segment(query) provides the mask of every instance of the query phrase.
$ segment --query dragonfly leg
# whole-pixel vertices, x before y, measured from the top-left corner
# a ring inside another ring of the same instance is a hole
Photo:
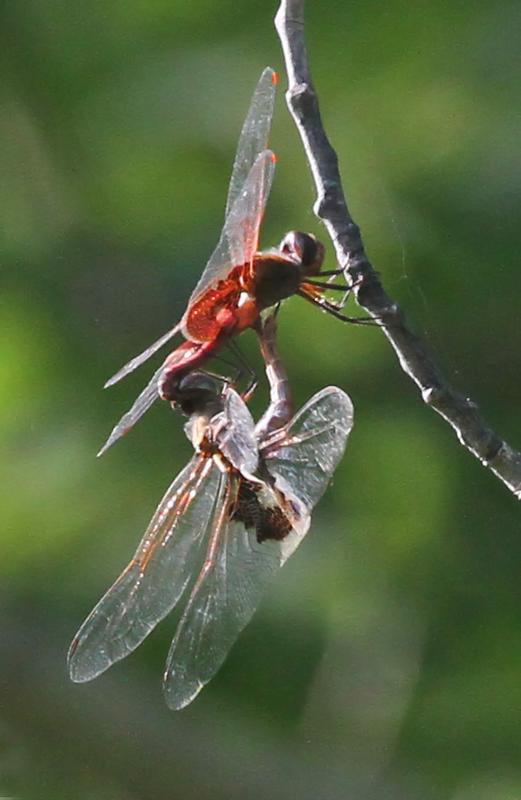
[[[352,287],[345,284],[338,284],[330,283],[326,281],[319,281],[312,279],[307,279],[305,283],[321,289],[330,290],[343,291],[348,293],[351,291]]]
[[[242,396],[246,403],[251,398],[258,384],[258,378],[256,373],[243,354],[237,342],[233,339],[229,339],[226,345],[236,359],[236,368],[238,365],[238,370],[234,381],[236,385],[245,374],[249,377],[249,382]]]
[[[385,324],[375,317],[352,317],[342,314],[337,306],[326,298],[308,294],[305,291],[299,290],[297,294],[313,304],[321,308],[328,313],[337,318],[345,322],[362,325],[375,326],[381,326]]]
[[[344,274],[344,272],[343,268],[337,268],[333,270],[326,270],[328,271],[322,270],[317,273],[317,277],[331,277],[340,275]]]

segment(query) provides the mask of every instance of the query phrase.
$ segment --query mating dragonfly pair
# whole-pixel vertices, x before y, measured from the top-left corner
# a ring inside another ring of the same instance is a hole
[[[236,638],[253,614],[274,575],[300,543],[309,529],[311,512],[325,490],[344,451],[354,416],[350,398],[339,389],[331,386],[314,395],[294,417],[288,379],[276,347],[276,314],[279,302],[295,293],[335,316],[351,322],[324,293],[329,288],[347,289],[331,282],[342,270],[321,271],[324,249],[314,236],[295,231],[287,234],[277,249],[258,252],[259,231],[274,173],[275,155],[266,149],[274,104],[276,74],[266,67],[257,85],[240,137],[232,173],[222,235],[188,303],[183,319],[150,347],[123,367],[106,385],[112,385],[135,369],[180,332],[186,340],[170,353],[141,394],[113,430],[100,454],[129,431],[159,397],[190,417],[184,428],[196,454],[171,484],[156,511],[131,562],[89,615],[71,644],[68,659],[71,678],[78,682],[90,681],[133,650],[174,607],[191,583],[191,590],[168,655],[164,685],[168,705],[175,710],[187,705],[220,668]],[[248,327],[257,331],[270,387],[270,405],[256,425],[246,404],[252,391],[238,393],[232,383],[202,370],[207,362]]]

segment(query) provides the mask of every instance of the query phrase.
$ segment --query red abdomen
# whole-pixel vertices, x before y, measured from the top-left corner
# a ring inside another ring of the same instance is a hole
[[[184,375],[200,366],[212,357],[222,344],[222,340],[218,337],[213,342],[200,343],[186,341],[174,350],[166,359],[163,365],[163,370],[159,380],[158,389],[161,398],[172,402],[177,399],[177,387],[180,380]]]

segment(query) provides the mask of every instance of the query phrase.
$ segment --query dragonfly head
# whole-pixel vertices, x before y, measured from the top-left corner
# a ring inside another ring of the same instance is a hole
[[[212,416],[223,409],[223,382],[216,378],[202,372],[191,372],[179,380],[175,391],[172,406],[187,416],[197,415]]]
[[[325,251],[324,245],[313,235],[297,231],[290,231],[284,237],[279,246],[281,254],[290,258],[301,265],[303,275],[308,276],[317,275],[320,271],[324,259]]]

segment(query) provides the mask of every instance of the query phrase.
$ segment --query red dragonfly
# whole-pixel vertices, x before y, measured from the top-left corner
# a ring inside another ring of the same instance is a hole
[[[169,355],[131,407],[115,427],[98,455],[104,453],[113,443],[130,430],[158,397],[175,402],[179,381],[190,371],[200,367],[219,351],[233,336],[257,324],[261,311],[296,293],[342,319],[351,320],[341,314],[337,305],[323,296],[324,288],[345,288],[314,280],[317,276],[330,278],[342,271],[320,272],[324,255],[324,246],[312,235],[296,231],[288,232],[276,249],[258,252],[259,232],[274,173],[275,155],[266,148],[272,118],[277,77],[272,68],[265,68],[255,90],[240,136],[229,188],[223,229],[217,246],[188,302],[187,308],[180,322],[142,353],[130,361],[106,383],[106,387],[114,384],[139,366],[179,332],[187,339]]]
[[[289,389],[284,371],[275,353],[274,328],[265,335],[262,345],[271,386],[270,406],[256,427],[243,398],[232,388],[206,374],[192,372],[179,381],[177,405],[190,417],[184,429],[196,450],[192,459],[171,484],[160,503],[131,562],[89,615],[72,642],[68,657],[70,676],[74,682],[90,681],[135,649],[187,591],[188,599],[169,652],[163,681],[167,704],[174,710],[188,705],[221,666],[241,630],[247,624],[276,573],[301,542],[309,528],[311,512],[325,490],[344,451],[354,416],[350,398],[339,389],[331,386],[315,394],[291,420]]]

